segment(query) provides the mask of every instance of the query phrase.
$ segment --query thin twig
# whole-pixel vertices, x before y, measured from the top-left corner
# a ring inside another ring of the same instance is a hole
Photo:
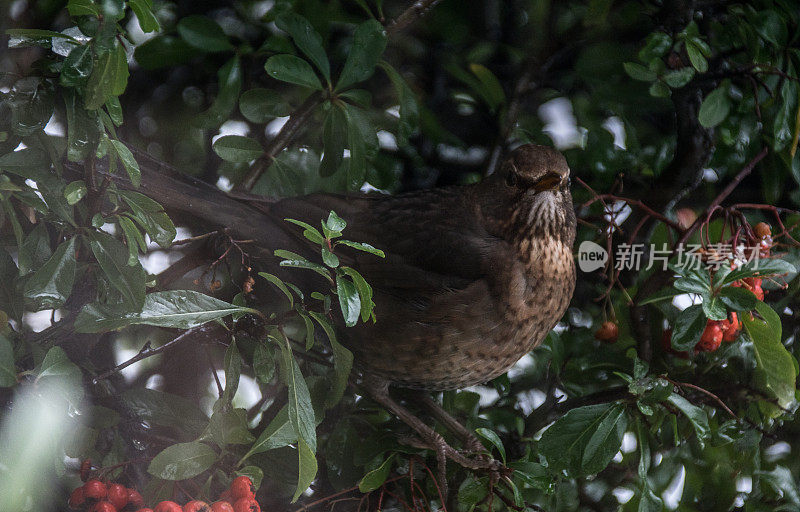
[[[756,165],[766,156],[769,150],[768,147],[764,147],[751,161],[747,163],[737,175],[733,179],[717,196],[711,203],[706,210],[707,213],[713,211],[730,195],[743,179],[751,173]],[[700,215],[690,227],[684,231],[677,244],[679,246],[683,244],[688,240],[692,233],[698,229],[702,224],[706,215]]]
[[[437,4],[441,0],[416,0],[407,9],[391,22],[387,28],[387,32],[391,35],[403,30],[422,18],[429,10]]]
[[[156,348],[152,348],[149,341],[144,345],[137,355],[123,362],[93,379],[94,384],[106,379],[127,367],[137,362],[168,350],[201,333],[205,333],[213,329],[217,330],[219,326],[206,324],[197,327],[191,328],[172,340]]]
[[[716,402],[720,405],[720,407],[724,410],[735,419],[739,421],[739,418],[718,396],[711,392],[699,386],[689,383],[684,382],[680,382],[670,379],[669,377],[663,376],[664,379],[676,386],[689,388],[700,392],[712,398]]]

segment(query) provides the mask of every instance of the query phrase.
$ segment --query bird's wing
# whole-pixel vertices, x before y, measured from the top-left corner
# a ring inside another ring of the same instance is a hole
[[[301,220],[316,227],[332,210],[348,222],[343,238],[369,244],[385,252],[385,258],[339,246],[337,253],[345,264],[354,266],[376,290],[417,300],[429,293],[463,289],[486,275],[492,252],[505,242],[486,233],[477,217],[478,213],[453,189],[438,189],[427,192],[396,196],[356,196],[321,194],[283,200],[269,205],[267,209],[276,222],[286,218]],[[311,243],[301,241],[307,254],[315,249]],[[287,230],[296,232],[302,241],[301,231],[286,223]]]

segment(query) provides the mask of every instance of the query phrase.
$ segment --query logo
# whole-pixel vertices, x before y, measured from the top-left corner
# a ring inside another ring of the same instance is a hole
[[[581,271],[586,272],[592,272],[604,267],[608,260],[608,253],[605,248],[591,241],[584,241],[579,245],[578,256],[578,265]]]

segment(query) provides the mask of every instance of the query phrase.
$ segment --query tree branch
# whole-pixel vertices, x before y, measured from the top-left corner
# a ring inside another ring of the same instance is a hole
[[[441,0],[416,0],[409,7],[389,24],[386,31],[391,35],[396,33],[405,29],[420,19]]]

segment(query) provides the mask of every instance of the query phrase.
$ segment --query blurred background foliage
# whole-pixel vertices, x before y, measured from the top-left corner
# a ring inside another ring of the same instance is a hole
[[[136,354],[145,341],[158,348],[180,331],[136,325],[119,333],[76,334],[73,315],[95,300],[142,311],[146,289],[196,289],[242,307],[248,294],[237,251],[218,268],[173,240],[212,231],[214,212],[186,212],[184,196],[160,207],[127,191],[90,183],[94,164],[142,182],[173,169],[227,191],[275,196],[376,189],[389,193],[475,182],[490,174],[507,150],[529,141],[562,149],[576,178],[572,191],[580,219],[578,241],[593,240],[613,250],[621,243],[697,242],[700,224],[712,238],[734,237],[723,221],[746,227],[763,220],[773,225],[776,254],[793,263],[800,197],[799,6],[792,0],[741,2],[689,0],[638,1],[454,0],[407,2],[395,0],[197,1],[15,0],[2,5],[1,29],[8,30],[0,57],[0,174],[4,289],[0,384],[4,428],[0,472],[14,473],[24,455],[5,448],[32,442],[18,423],[42,406],[27,390],[55,376],[70,435],[58,438],[54,471],[35,461],[54,489],[43,495],[15,480],[0,492],[23,510],[65,509],[66,491],[77,484],[76,461],[89,456],[110,476],[145,490],[148,498],[215,492],[239,470],[257,476],[263,509],[288,510],[306,503],[322,508],[434,510],[440,507],[432,454],[397,444],[404,427],[350,387],[339,404],[326,412],[319,405],[331,379],[324,346],[297,357],[317,419],[319,473],[298,504],[288,505],[311,463],[298,456],[290,434],[242,463],[247,446],[274,426],[288,393],[275,366],[275,352],[255,354],[258,344],[244,336],[225,356],[214,330],[197,345],[180,345],[95,384],[91,379]],[[571,309],[544,345],[490,385],[442,395],[444,407],[482,435],[514,470],[508,484],[450,466],[450,510],[796,510],[800,505],[794,392],[797,361],[798,288],[789,275],[764,286],[774,311],[770,354],[794,365],[777,369],[762,361],[768,335],[756,329],[716,351],[682,358],[660,343],[664,330],[685,312],[679,300],[646,303],[651,294],[687,291],[657,273],[608,269],[580,275]],[[193,441],[209,427],[219,386],[224,407],[246,408],[245,434],[226,423],[240,438],[217,440],[205,471],[180,488],[148,461],[173,443]],[[609,345],[593,333],[608,318],[619,324],[619,340]],[[116,224],[115,238],[98,231],[105,224]],[[717,198],[735,209],[709,210]],[[774,392],[777,384],[790,387],[789,399]],[[701,334],[695,329],[685,334],[692,347]],[[11,412],[19,403],[32,403],[30,411]],[[239,388],[224,381],[242,373]],[[607,437],[591,443],[593,428]]]

